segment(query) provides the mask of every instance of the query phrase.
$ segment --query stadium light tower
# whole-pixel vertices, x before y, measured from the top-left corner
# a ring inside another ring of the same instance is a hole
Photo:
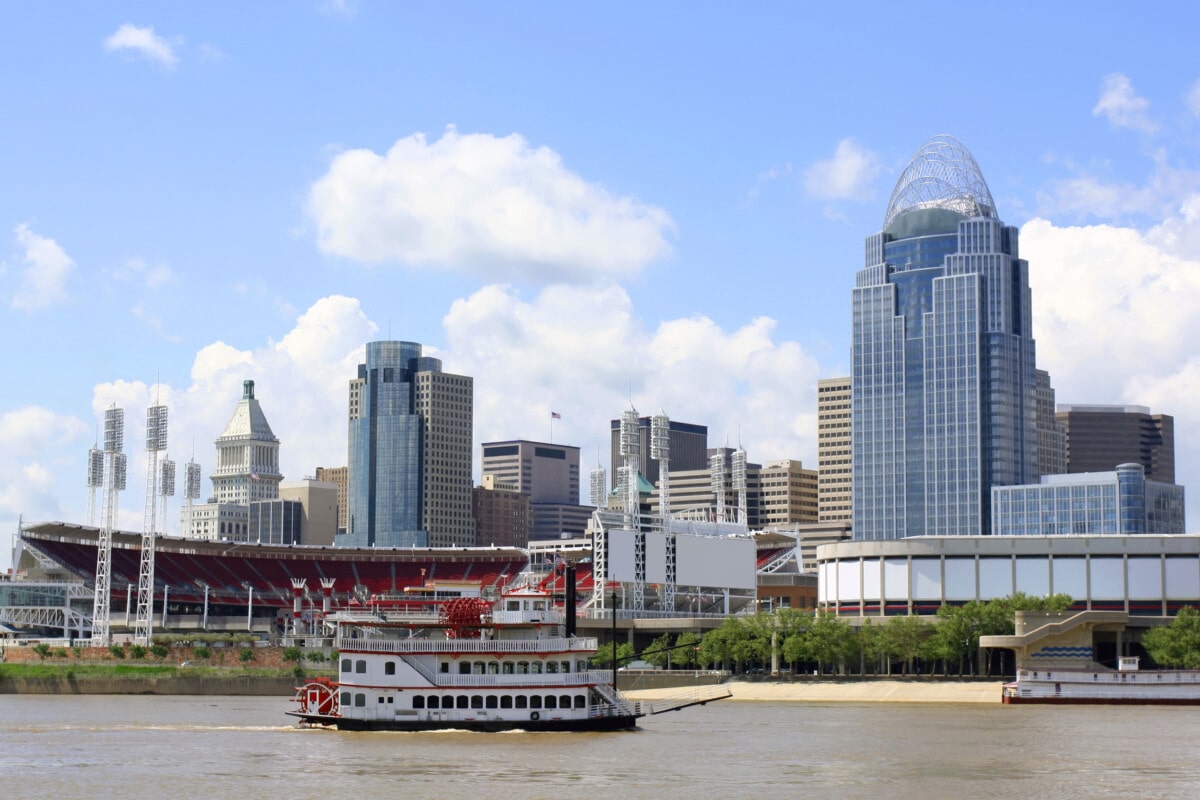
[[[606,471],[598,463],[597,467],[590,472],[590,500],[592,505],[599,509],[603,509],[607,507]]]
[[[725,458],[723,452],[710,457],[711,488],[715,499],[715,514],[717,523],[724,522],[725,508]]]
[[[165,405],[156,404],[147,408],[146,425],[146,446],[148,463],[147,490],[144,525],[141,547],[135,639],[140,644],[148,646],[152,643],[154,592],[154,558],[159,498],[159,467],[158,454],[167,448],[168,410]],[[173,489],[173,466],[172,462],[172,493]]]
[[[193,528],[193,502],[200,497],[201,485],[201,469],[199,464],[195,462],[193,457],[185,466],[184,488],[185,506],[186,506],[184,536],[190,537],[195,535]]]
[[[98,533],[97,548],[97,560],[92,627],[92,643],[96,646],[107,647],[111,640],[111,620],[110,615],[111,585],[112,536],[116,515],[118,493],[126,487],[126,457],[122,451],[124,439],[124,410],[113,406],[106,410],[104,426],[104,488],[102,508],[102,523]]]
[[[94,447],[89,449],[88,454],[87,485],[89,491],[87,515],[87,525],[90,527],[95,525],[96,499],[97,490],[103,489],[104,483],[104,474],[105,456],[104,451]]]
[[[661,533],[665,536],[665,578],[662,595],[663,610],[670,611],[675,608],[676,578],[676,539],[671,529],[670,492],[669,484],[670,438],[670,419],[661,408],[659,413],[651,418],[650,439],[650,457],[659,463],[659,504]]]
[[[732,455],[732,469],[733,487],[738,497],[738,512],[737,523],[742,526],[746,526],[748,521],[747,500],[747,459],[746,452],[740,446]]]

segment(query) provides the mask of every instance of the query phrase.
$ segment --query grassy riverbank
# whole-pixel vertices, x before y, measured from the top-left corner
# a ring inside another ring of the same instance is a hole
[[[292,694],[294,686],[306,676],[296,674],[294,668],[186,666],[155,664],[88,664],[16,663],[0,665],[0,694],[146,694],[247,695],[286,696]]]

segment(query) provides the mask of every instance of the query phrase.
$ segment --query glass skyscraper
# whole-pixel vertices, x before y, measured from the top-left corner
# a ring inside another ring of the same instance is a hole
[[[851,430],[852,442],[852,527],[854,539],[879,540],[921,535],[975,535],[989,533],[991,486],[1029,483],[1037,479],[1037,436],[1035,406],[1035,348],[1032,336],[1028,263],[1019,258],[1017,229],[1001,223],[986,183],[972,155],[953,137],[937,136],[925,143],[900,175],[887,209],[882,231],[866,238],[865,265],[857,274],[853,297]]]

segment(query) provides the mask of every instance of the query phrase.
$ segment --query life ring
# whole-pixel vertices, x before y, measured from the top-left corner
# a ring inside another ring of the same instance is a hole
[[[533,721],[538,721],[540,718],[540,712],[536,711],[531,712],[530,719]]]

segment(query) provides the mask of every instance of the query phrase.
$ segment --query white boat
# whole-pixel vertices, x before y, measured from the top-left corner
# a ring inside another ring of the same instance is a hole
[[[729,689],[709,686],[690,690],[686,696],[652,704],[631,700],[616,690],[612,671],[591,669],[589,661],[599,647],[596,638],[573,635],[573,611],[556,608],[553,597],[532,582],[501,594],[494,602],[481,597],[461,597],[440,603],[337,613],[338,679],[314,679],[297,688],[297,710],[289,712],[305,725],[350,730],[424,731],[450,729],[481,731],[593,731],[631,729],[642,716],[730,697]]]
[[[1021,668],[1017,670],[1016,680],[1003,686],[1002,700],[1008,704],[1167,704],[1171,705],[1200,704],[1200,670],[1139,670],[1138,657],[1120,657],[1117,670],[1096,668]]]

